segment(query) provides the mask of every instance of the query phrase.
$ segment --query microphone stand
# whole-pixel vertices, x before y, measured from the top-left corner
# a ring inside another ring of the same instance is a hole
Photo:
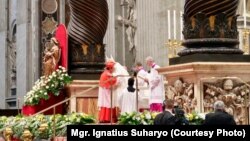
[[[113,85],[111,85],[110,96],[110,103],[111,107],[109,108],[111,108],[110,117],[110,123],[112,126],[112,120],[113,122],[112,118],[113,114],[113,95],[112,97],[113,93]],[[113,76],[112,77],[113,79]]]
[[[134,76],[136,84],[136,111],[139,112],[139,108],[138,103],[139,103],[138,94],[139,88],[138,84],[138,80],[137,73],[139,72],[134,72]]]
[[[138,85],[138,79],[136,75],[135,79],[136,77],[136,109],[138,113],[139,111],[139,107],[138,104],[139,102],[138,99],[139,101],[138,96],[138,90],[139,92]]]

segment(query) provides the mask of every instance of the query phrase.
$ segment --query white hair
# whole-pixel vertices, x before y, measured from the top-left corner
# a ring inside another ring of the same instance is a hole
[[[217,100],[214,104],[214,108],[215,112],[217,110],[224,110],[225,107],[224,102],[219,100],[218,102]]]
[[[146,61],[154,61],[153,57],[149,56],[147,58],[146,56]]]

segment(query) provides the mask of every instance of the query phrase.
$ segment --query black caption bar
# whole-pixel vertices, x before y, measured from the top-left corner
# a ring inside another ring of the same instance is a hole
[[[250,135],[250,126],[158,126],[154,125],[146,126],[133,126],[111,125],[68,125],[67,128],[67,141],[90,140],[98,140],[117,139],[132,138],[130,139],[141,138],[152,140],[164,139],[182,139],[193,138],[210,140],[211,139],[229,139],[250,140],[249,133]]]

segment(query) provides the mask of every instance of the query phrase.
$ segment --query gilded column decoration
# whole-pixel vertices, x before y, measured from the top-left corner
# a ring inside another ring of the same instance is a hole
[[[225,104],[226,108],[226,112],[234,116],[236,123],[240,125],[244,125],[248,123],[248,118],[249,118],[248,114],[249,102],[249,98],[250,90],[248,86],[247,85],[232,79],[225,79],[223,80],[217,80],[216,82],[210,83],[204,83],[204,87],[203,104],[204,112],[209,112],[213,111],[213,106],[214,102],[218,100],[222,100]]]
[[[54,19],[53,17],[46,17],[44,21],[42,21],[42,28],[43,32],[47,35],[49,34],[53,34],[55,31],[58,24]]]
[[[183,44],[186,48],[186,49],[177,53],[181,56],[197,53],[203,53],[224,54],[241,54],[244,52],[237,48],[239,43],[238,39],[237,22],[237,18],[236,11],[238,6],[239,0],[229,0],[225,1],[219,0],[186,0],[185,2],[183,19],[184,21],[184,27],[183,31],[185,42],[184,40]]]
[[[186,113],[190,113],[194,111],[195,111],[195,107],[197,106],[197,100],[194,96],[194,84],[187,83],[185,82],[181,79],[177,79],[174,83],[175,84],[167,86],[167,97],[174,100],[175,101],[175,105],[177,105],[182,108]]]
[[[102,71],[103,65],[105,60],[104,53],[105,52],[103,43],[103,39],[105,35],[107,29],[108,21],[108,5],[106,0],[69,0],[70,16],[70,20],[68,25],[69,41],[70,58],[70,62],[71,72],[82,73],[86,72],[89,73],[94,73],[99,70]]]

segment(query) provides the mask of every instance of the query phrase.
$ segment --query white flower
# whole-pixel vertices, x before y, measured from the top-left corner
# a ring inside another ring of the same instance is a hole
[[[29,100],[30,104],[33,100],[33,98],[30,98]]]
[[[66,69],[63,69],[63,73],[66,73]]]
[[[142,119],[140,117],[136,117],[136,120],[140,121]]]
[[[142,123],[144,125],[148,125],[148,123],[143,120]]]
[[[44,95],[47,95],[47,92],[45,92]]]
[[[38,79],[35,83],[36,86],[39,82],[39,81]]]
[[[31,88],[34,90],[37,88],[36,85]]]
[[[205,118],[206,114],[204,113],[199,113],[198,116],[204,120],[205,120]]]
[[[151,117],[150,113],[146,113],[146,116],[145,114],[146,119],[151,119]]]
[[[80,122],[80,118],[77,118],[76,122]]]
[[[52,74],[53,76],[57,74],[55,73],[54,71]]]
[[[46,86],[46,89],[49,89],[49,86]]]
[[[51,87],[54,87],[56,85],[52,84]]]

